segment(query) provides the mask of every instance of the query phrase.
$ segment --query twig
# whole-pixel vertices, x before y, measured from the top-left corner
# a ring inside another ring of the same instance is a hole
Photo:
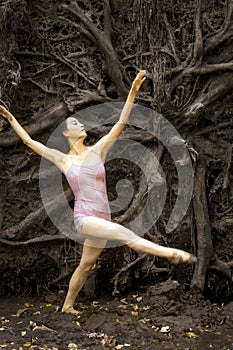
[[[96,88],[98,88],[97,87],[96,83],[89,79],[86,75],[84,71],[73,62],[71,62],[68,58],[62,57],[58,55],[54,52],[51,54],[59,61],[63,63],[73,70],[74,72],[85,80],[92,86]]]
[[[44,68],[36,72],[29,76],[31,77],[28,78],[32,78],[38,75],[43,73],[47,70],[55,66],[56,64],[57,63],[53,63]]]
[[[166,15],[165,13],[164,15],[164,20],[166,27],[167,33],[168,31],[169,40],[173,55],[174,58],[176,63],[179,64],[180,64],[180,60],[177,55],[176,50],[175,43],[175,39],[174,35],[172,31]]]
[[[113,278],[112,280],[114,283],[114,289],[112,293],[114,295],[119,294],[117,287],[119,280],[120,275],[124,272],[128,271],[128,270],[139,262],[143,260],[147,255],[148,254],[143,254],[133,261],[126,266],[121,269]]]
[[[193,57],[192,61],[190,65],[193,66],[202,61],[203,51],[203,42],[201,26],[201,0],[195,0],[197,1],[197,5],[195,17],[195,38],[193,50]]]
[[[47,94],[59,95],[58,94],[58,93],[59,92],[55,91],[48,90],[38,83],[32,79],[30,78],[25,78],[27,79],[22,79],[22,81],[29,81],[35,85],[40,89]]]

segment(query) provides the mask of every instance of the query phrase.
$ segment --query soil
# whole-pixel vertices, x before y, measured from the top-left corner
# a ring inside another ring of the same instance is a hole
[[[204,350],[210,349],[219,350],[233,349],[233,302],[223,305],[212,304],[207,300],[190,292],[184,293],[177,281],[168,280],[155,286],[142,287],[126,295],[122,295],[117,298],[100,297],[96,301],[81,295],[76,306],[80,312],[78,316],[61,313],[61,306],[66,292],[62,290],[42,296],[26,297],[0,297],[0,315],[1,319],[0,334],[0,349],[15,349],[56,350],[77,349],[81,350],[94,349],[139,349]]]

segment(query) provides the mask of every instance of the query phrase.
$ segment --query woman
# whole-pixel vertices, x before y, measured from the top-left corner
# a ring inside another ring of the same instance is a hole
[[[146,78],[146,70],[141,70],[137,75],[133,82],[125,104],[118,121],[106,136],[102,137],[95,145],[88,147],[84,145],[84,141],[87,136],[84,126],[75,118],[71,116],[66,119],[66,129],[63,133],[69,143],[70,147],[68,154],[63,153],[57,150],[49,148],[31,138],[27,133],[19,124],[11,113],[6,110],[3,106],[0,106],[0,114],[9,121],[12,127],[26,145],[43,157],[54,163],[62,172],[66,176],[75,196],[74,219],[77,230],[82,234],[85,239],[80,263],[73,274],[69,284],[69,289],[62,310],[64,312],[74,314],[79,313],[73,307],[76,298],[79,292],[86,280],[90,271],[106,244],[107,240],[118,240],[122,242],[138,252],[146,253],[170,259],[174,263],[184,262],[193,263],[197,260],[192,254],[178,249],[163,247],[143,238],[139,237],[130,230],[118,224],[111,222],[109,205],[107,200],[104,164],[106,157],[108,151],[123,130],[130,114],[136,94]]]

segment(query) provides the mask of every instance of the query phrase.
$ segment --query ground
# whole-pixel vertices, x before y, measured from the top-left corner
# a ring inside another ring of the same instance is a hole
[[[0,297],[0,315],[1,319],[0,334],[0,349],[22,350],[27,349],[56,350],[77,349],[81,350],[94,349],[132,349],[205,350],[209,349],[220,350],[233,349],[233,302],[223,305],[212,304],[204,298],[195,296],[189,292],[183,292],[177,281],[168,280],[155,286],[150,286],[139,288],[135,291],[115,298],[108,299],[101,297],[96,300],[90,299],[84,296],[80,297],[76,306],[81,313],[77,316],[61,313],[60,309],[65,295],[65,291],[60,291],[37,297]]]

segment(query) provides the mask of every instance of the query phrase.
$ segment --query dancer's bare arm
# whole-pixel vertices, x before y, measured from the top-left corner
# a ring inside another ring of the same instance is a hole
[[[131,112],[136,95],[145,79],[146,79],[146,71],[144,70],[140,70],[133,82],[126,101],[118,121],[113,127],[108,134],[103,137],[98,141],[96,145],[99,149],[104,159],[108,151],[113,144],[120,135],[120,134],[124,128],[128,121],[129,116]]]
[[[23,143],[33,150],[35,152],[41,156],[47,159],[55,164],[62,170],[64,165],[65,155],[65,154],[57,150],[53,149],[51,149],[47,147],[41,143],[32,139],[30,136],[23,128],[18,122],[14,116],[4,107],[0,105],[0,115],[6,119],[7,119],[10,124],[19,137],[22,139]]]

